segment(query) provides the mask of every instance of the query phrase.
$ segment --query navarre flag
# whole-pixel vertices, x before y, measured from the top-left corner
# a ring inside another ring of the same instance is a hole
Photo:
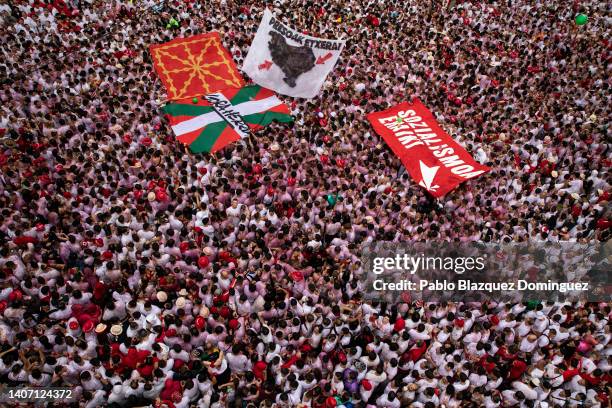
[[[378,134],[382,136],[391,149],[401,161],[412,178],[432,195],[437,198],[441,197],[465,181],[478,176],[491,169],[475,161],[465,149],[457,143],[440,127],[432,114],[420,101],[416,100],[413,104],[405,102],[384,111],[372,113],[366,116]]]
[[[255,85],[239,88],[231,88],[199,98],[196,103],[189,99],[167,104],[162,110],[167,114],[173,130],[179,141],[190,146],[191,151],[195,153],[206,152],[215,152],[229,144],[242,138],[247,137],[251,130],[255,131],[275,121],[280,122],[289,122],[293,121],[289,108],[270,90]]]
[[[309,36],[288,27],[275,18],[270,11],[266,8],[263,18],[244,62],[242,69],[254,82],[284,95],[303,98],[313,98],[318,94],[327,76],[334,67],[346,42],[342,40],[328,40]]]
[[[245,84],[229,52],[223,46],[218,32],[214,32],[185,38],[179,38],[163,44],[150,45],[150,51],[155,69],[166,89],[169,100],[173,100],[203,95],[233,87],[241,87]]]

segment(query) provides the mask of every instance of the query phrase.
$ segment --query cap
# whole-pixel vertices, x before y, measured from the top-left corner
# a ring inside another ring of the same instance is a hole
[[[84,332],[87,333],[91,332],[94,328],[94,324],[93,321],[89,320],[87,320],[83,325],[82,327]]]

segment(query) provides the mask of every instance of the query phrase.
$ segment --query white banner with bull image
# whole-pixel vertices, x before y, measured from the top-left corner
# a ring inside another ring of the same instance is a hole
[[[278,93],[294,97],[305,98],[313,98],[318,94],[327,76],[334,67],[345,44],[345,40],[326,40],[305,35],[288,27],[275,18],[270,10],[265,9],[263,18],[244,62],[242,69],[256,84],[273,90]]]

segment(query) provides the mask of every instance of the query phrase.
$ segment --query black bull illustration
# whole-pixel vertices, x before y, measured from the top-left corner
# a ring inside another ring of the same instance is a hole
[[[315,64],[315,56],[311,48],[304,46],[293,46],[288,44],[283,36],[277,32],[271,30],[270,34],[271,38],[268,44],[272,59],[275,64],[279,66],[285,75],[284,81],[291,87],[295,87],[297,78],[302,74],[312,69]]]

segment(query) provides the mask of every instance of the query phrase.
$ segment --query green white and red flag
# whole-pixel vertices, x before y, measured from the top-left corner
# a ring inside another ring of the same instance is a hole
[[[248,136],[251,131],[256,131],[273,122],[289,122],[293,121],[289,108],[270,90],[256,85],[239,88],[230,88],[219,92],[206,95],[201,98],[180,100],[167,104],[163,109],[179,142],[190,146],[191,151],[195,153],[208,152],[213,153],[234,142]]]

